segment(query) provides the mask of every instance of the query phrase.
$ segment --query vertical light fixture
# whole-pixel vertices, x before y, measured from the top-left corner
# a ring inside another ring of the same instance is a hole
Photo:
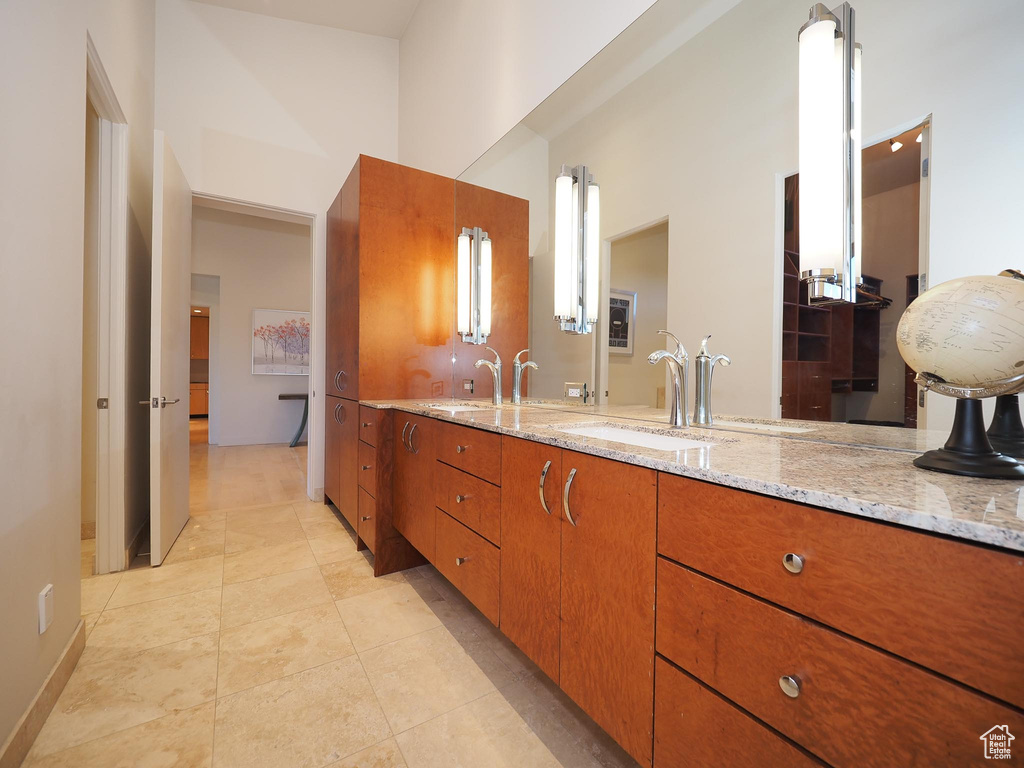
[[[585,334],[592,332],[599,316],[600,234],[600,190],[586,166],[582,165],[571,168],[563,164],[555,182],[555,231],[554,318],[566,333]]]
[[[484,344],[491,332],[492,246],[487,233],[477,228],[464,228],[458,237],[457,250],[457,274],[458,280],[457,329],[464,343]]]
[[[809,302],[821,304],[855,302],[860,275],[861,215],[861,148],[862,140],[860,46],[855,44],[853,10],[847,2],[831,11],[819,2],[811,8],[809,21],[799,30],[799,161],[800,183],[800,259],[802,280],[807,283]]]

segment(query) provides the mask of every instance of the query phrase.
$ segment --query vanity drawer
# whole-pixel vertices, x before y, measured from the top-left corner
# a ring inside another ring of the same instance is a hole
[[[654,768],[674,768],[681,766],[696,768],[748,768],[755,765],[794,768],[812,768],[824,765],[772,731],[734,705],[662,659],[655,658]]]
[[[437,463],[438,473],[435,486],[436,496],[436,506],[494,544],[500,546],[500,487],[442,463]]]
[[[1006,652],[1018,646],[1024,630],[1024,558],[927,534],[683,478],[661,474],[659,481],[659,553],[721,580],[831,626],[1019,706],[1024,706],[1024,654]],[[802,571],[792,574],[782,562],[787,553],[802,557]]]
[[[377,449],[371,445],[361,441],[360,440],[358,448],[358,462],[359,466],[358,477],[358,485],[373,497],[377,496],[376,485],[377,487]]]
[[[438,511],[436,517],[436,557],[434,563],[439,571],[497,627],[499,618],[499,571],[500,555],[499,550],[483,538],[443,512]]]
[[[361,405],[359,409],[359,439],[364,442],[374,447],[378,446],[378,425],[382,414],[381,410]]]
[[[376,553],[376,527],[377,523],[376,500],[364,489],[360,487],[358,499],[358,519],[357,532],[359,537],[367,546],[371,553]]]
[[[996,724],[1009,724],[1010,731],[1024,730],[1024,717],[1010,708],[899,659],[670,562],[659,557],[657,591],[657,651],[758,718],[837,768],[902,765],[955,766],[979,763],[979,736]],[[792,699],[782,688],[783,675],[792,677],[800,687]]]
[[[446,422],[441,422],[438,444],[438,458],[448,464],[500,486],[500,434],[461,426]]]

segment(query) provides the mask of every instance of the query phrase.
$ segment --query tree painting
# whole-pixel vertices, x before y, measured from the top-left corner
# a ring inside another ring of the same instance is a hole
[[[310,325],[308,312],[293,312],[274,310],[253,310],[253,348],[252,353],[254,374],[308,374],[310,363]]]

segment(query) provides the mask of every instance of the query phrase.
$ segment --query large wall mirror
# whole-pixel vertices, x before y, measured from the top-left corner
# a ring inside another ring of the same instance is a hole
[[[863,45],[864,286],[858,306],[824,309],[807,305],[799,278],[798,32],[809,16],[807,0],[659,1],[460,176],[460,180],[522,198],[529,202],[530,293],[528,347],[539,369],[528,372],[530,397],[562,401],[567,382],[586,382],[590,404],[632,408],[637,418],[665,419],[666,369],[648,365],[648,354],[669,345],[656,331],[666,327],[680,338],[693,359],[707,334],[711,353],[726,353],[733,363],[713,376],[716,415],[847,421],[943,428],[949,424],[952,404],[929,394],[925,408],[895,348],[895,327],[909,299],[929,285],[967,274],[993,274],[1021,262],[1014,231],[1024,205],[1024,154],[1012,142],[1024,120],[1024,100],[1015,91],[1024,76],[1017,31],[1024,27],[1024,3],[998,0],[982,14],[960,2],[856,0],[857,41]],[[600,186],[600,316],[592,334],[564,334],[553,318],[556,179],[563,165],[586,165]],[[693,410],[692,367],[688,412]]]

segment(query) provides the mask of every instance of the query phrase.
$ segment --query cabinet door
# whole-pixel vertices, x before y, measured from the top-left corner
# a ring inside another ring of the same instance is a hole
[[[358,476],[359,472],[358,457],[358,403],[350,400],[337,398],[338,405],[333,409],[330,417],[339,425],[339,499],[335,500],[338,507],[355,532],[358,528]]]
[[[326,498],[337,506],[341,505],[340,482],[341,454],[342,426],[337,412],[343,407],[342,399],[336,397],[328,396],[326,400],[325,460],[324,471],[324,491]]]
[[[436,454],[434,423],[432,419],[397,413],[394,423],[395,436],[393,489],[393,525],[422,555],[432,562],[435,558],[435,530],[434,481]]]
[[[559,635],[561,540],[561,486],[562,450],[551,446],[506,436],[502,438],[501,454],[503,482],[500,507],[501,551],[501,580],[500,629],[555,682],[559,681]]]
[[[561,544],[561,575],[560,687],[643,766],[652,764],[657,484],[655,471],[563,450],[562,461],[564,497]]]
[[[359,168],[358,162],[328,211],[327,224],[326,311],[326,366],[325,385],[327,394],[358,400],[358,379],[355,367],[358,351],[358,278],[359,258],[358,254]]]
[[[190,415],[201,415],[206,413],[204,400],[205,396],[205,390],[201,390],[192,388],[194,389],[190,389],[190,396],[189,401],[190,405],[189,410]]]

